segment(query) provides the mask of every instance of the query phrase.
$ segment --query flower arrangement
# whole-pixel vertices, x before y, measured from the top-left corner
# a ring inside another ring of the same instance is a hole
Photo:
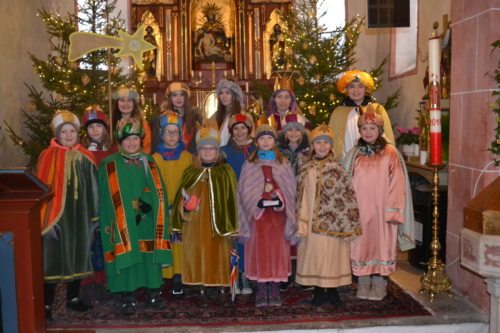
[[[417,144],[419,143],[420,135],[420,129],[417,127],[409,128],[405,128],[397,125],[396,130],[398,134],[398,135],[396,139],[396,144],[399,145],[406,145]]]

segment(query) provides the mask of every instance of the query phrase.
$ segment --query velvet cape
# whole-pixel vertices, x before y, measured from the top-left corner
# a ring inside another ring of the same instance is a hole
[[[179,188],[173,203],[172,224],[172,230],[182,232],[183,213],[181,190],[184,188],[188,193],[207,173],[209,187],[210,215],[211,223],[213,232],[221,236],[227,236],[235,234],[237,231],[238,220],[236,200],[236,191],[237,183],[235,174],[230,165],[225,163],[208,168],[191,166],[184,171]]]

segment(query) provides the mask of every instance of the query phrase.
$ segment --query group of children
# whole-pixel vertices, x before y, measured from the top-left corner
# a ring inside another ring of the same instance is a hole
[[[349,71],[336,85],[354,104],[355,117],[348,113],[343,129],[342,140],[352,135],[349,124],[355,121],[358,138],[350,148],[345,146],[336,154],[336,133],[331,126],[321,125],[311,130],[311,123],[300,113],[293,92],[279,88],[271,97],[267,121],[255,122],[251,115],[242,111],[243,93],[237,83],[222,79],[216,89],[219,105],[214,115],[201,126],[202,116],[189,104],[190,90],[184,83],[174,82],[169,85],[161,114],[149,125],[141,116],[138,93],[131,89],[121,88],[114,94],[113,124],[115,145],[110,137],[107,117],[97,105],[85,110],[82,120],[86,133],[81,145],[79,141],[80,120],[70,111],[57,111],[52,121],[54,136],[50,146],[40,156],[37,175],[54,190],[54,198],[43,205],[42,216],[46,315],[50,321],[56,282],[67,282],[67,308],[85,312],[92,307],[79,298],[80,280],[93,274],[91,263],[91,242],[102,242],[102,252],[93,255],[103,258],[107,289],[118,295],[122,314],[133,314],[136,310],[135,290],[146,289],[146,303],[155,308],[164,306],[165,298],[160,292],[165,279],[172,279],[172,295],[184,295],[184,286],[198,286],[201,306],[207,306],[213,297],[228,303],[230,290],[234,294],[252,294],[255,287],[255,306],[281,306],[280,283],[287,283],[292,274],[299,285],[314,287],[312,305],[319,306],[326,302],[336,305],[342,304],[336,288],[351,284],[352,274],[358,277],[357,298],[379,300],[386,296],[386,276],[395,271],[398,228],[410,214],[406,173],[400,155],[387,139],[385,110],[376,103],[358,103],[353,91],[363,90],[361,102],[365,101],[372,87],[364,72]],[[400,232],[401,238],[411,241],[411,234]],[[95,230],[99,230],[97,239],[92,239]],[[296,264],[291,266],[296,251]]]

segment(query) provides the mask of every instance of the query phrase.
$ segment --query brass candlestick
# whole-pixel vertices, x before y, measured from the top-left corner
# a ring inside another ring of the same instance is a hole
[[[421,286],[420,293],[428,292],[430,296],[430,301],[434,301],[434,296],[439,293],[445,291],[451,296],[449,291],[451,287],[451,282],[445,273],[445,265],[438,256],[441,248],[439,240],[439,177],[438,173],[439,169],[443,167],[443,165],[430,165],[433,169],[433,190],[432,192],[433,204],[432,240],[430,245],[431,253],[431,257],[427,265],[427,272],[424,273],[421,279]]]

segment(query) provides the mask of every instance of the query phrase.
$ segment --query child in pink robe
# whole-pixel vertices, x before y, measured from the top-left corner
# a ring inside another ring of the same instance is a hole
[[[405,183],[405,170],[400,160],[398,151],[382,136],[384,122],[381,116],[375,112],[373,104],[369,104],[358,119],[358,125],[361,137],[356,147],[351,150],[344,161],[346,168],[351,175],[359,207],[361,225],[363,234],[351,243],[351,265],[353,274],[358,277],[358,287],[356,297],[362,299],[381,300],[385,297],[387,282],[384,278],[396,270],[397,252],[398,226],[404,222],[404,215],[407,191]]]
[[[290,164],[279,152],[276,147],[276,131],[269,125],[265,124],[257,127],[256,138],[258,149],[243,165],[238,184],[238,208],[240,241],[245,243],[245,273],[248,279],[257,281],[256,306],[278,306],[282,305],[278,283],[287,281],[291,272],[290,245],[294,243],[296,228],[295,209],[296,181]]]

